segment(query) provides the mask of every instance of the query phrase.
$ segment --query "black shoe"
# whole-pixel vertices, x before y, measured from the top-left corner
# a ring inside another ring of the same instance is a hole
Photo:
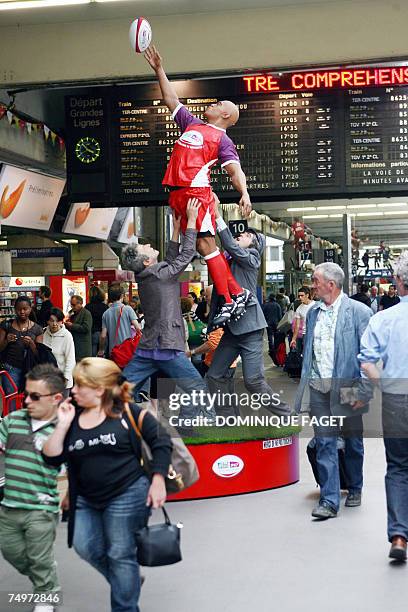
[[[244,288],[243,292],[234,297],[235,302],[237,307],[233,315],[234,320],[238,319],[244,314],[246,310],[246,306],[248,302],[252,296],[252,294],[249,290]]]
[[[317,518],[322,520],[331,518],[335,518],[337,515],[337,511],[335,510],[330,506],[324,502],[321,502],[317,507],[313,509],[312,514],[311,512],[312,517]]]
[[[361,493],[351,493],[349,492],[346,498],[345,505],[347,507],[356,507],[361,505]]]
[[[394,536],[392,539],[392,543],[391,548],[389,554],[389,558],[402,562],[407,561],[407,541],[404,537],[400,536]]]
[[[212,326],[215,328],[223,327],[227,323],[229,322],[235,313],[237,306],[235,301],[228,303],[224,303],[219,312],[212,321]]]

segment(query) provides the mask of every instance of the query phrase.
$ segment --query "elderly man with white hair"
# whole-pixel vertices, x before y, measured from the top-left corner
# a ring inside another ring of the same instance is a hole
[[[366,305],[351,299],[343,293],[344,273],[338,265],[333,263],[324,263],[316,266],[312,277],[317,303],[307,312],[304,345],[302,374],[294,408],[299,412],[302,407],[302,400],[308,388],[309,394],[309,404],[312,417],[344,417],[343,428],[340,419],[335,427],[320,423],[314,426],[316,445],[316,457],[320,488],[320,498],[318,506],[312,511],[312,516],[318,519],[335,518],[338,512],[340,503],[340,486],[337,439],[340,434],[345,438],[345,465],[348,488],[346,507],[360,506],[363,481],[363,459],[364,455],[362,413],[367,410],[367,404],[370,397],[369,388],[361,383],[360,365],[357,357],[360,350],[360,341],[373,312]]]
[[[408,251],[404,251],[395,264],[394,271],[400,302],[391,308],[382,311],[373,316],[362,338],[359,357],[362,369],[370,379],[380,384],[382,391],[382,414],[384,443],[386,453],[387,469],[385,478],[388,522],[388,538],[391,543],[390,558],[405,562],[407,556],[408,522],[408,337],[406,329],[408,318]],[[381,360],[383,365],[381,375],[375,364]]]

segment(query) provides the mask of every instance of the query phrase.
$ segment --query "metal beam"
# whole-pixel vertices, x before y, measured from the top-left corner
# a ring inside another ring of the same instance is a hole
[[[349,295],[351,295],[352,289],[352,275],[351,256],[352,258],[351,249],[351,218],[349,214],[344,214],[342,219],[343,223],[343,262],[344,260],[343,269],[345,274],[344,287],[344,291]]]

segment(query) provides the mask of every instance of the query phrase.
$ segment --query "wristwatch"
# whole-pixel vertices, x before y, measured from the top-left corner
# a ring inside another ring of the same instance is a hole
[[[191,356],[195,355],[196,353],[195,354],[195,349],[192,349],[191,352]]]

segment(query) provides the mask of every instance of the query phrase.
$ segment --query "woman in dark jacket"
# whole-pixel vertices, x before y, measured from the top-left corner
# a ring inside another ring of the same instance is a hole
[[[150,413],[146,413],[141,429],[143,437],[151,449],[153,457],[153,476],[150,484],[140,464],[141,453],[140,442],[126,415],[126,406],[131,397],[132,384],[123,381],[120,369],[111,361],[99,358],[84,358],[75,368],[73,374],[75,383],[71,393],[80,409],[76,411],[69,398],[58,407],[58,426],[43,446],[43,455],[46,461],[53,466],[68,462],[70,509],[68,532],[68,545],[73,545],[77,553],[103,575],[111,586],[111,612],[139,612],[140,575],[136,555],[135,533],[147,523],[150,507],[157,508],[163,505],[166,499],[165,478],[168,472],[172,446],[170,438]],[[137,424],[140,412],[139,408],[132,405],[131,409]]]
[[[30,299],[25,296],[21,296],[16,299],[14,305],[15,315],[14,319],[2,322],[0,326],[0,345],[1,359],[4,368],[9,374],[20,392],[24,387],[24,376],[26,369],[26,364],[28,351],[35,355],[37,352],[37,345],[43,341],[43,331],[41,327],[30,319],[33,311]],[[14,389],[5,375],[1,383],[6,394],[14,393]]]

